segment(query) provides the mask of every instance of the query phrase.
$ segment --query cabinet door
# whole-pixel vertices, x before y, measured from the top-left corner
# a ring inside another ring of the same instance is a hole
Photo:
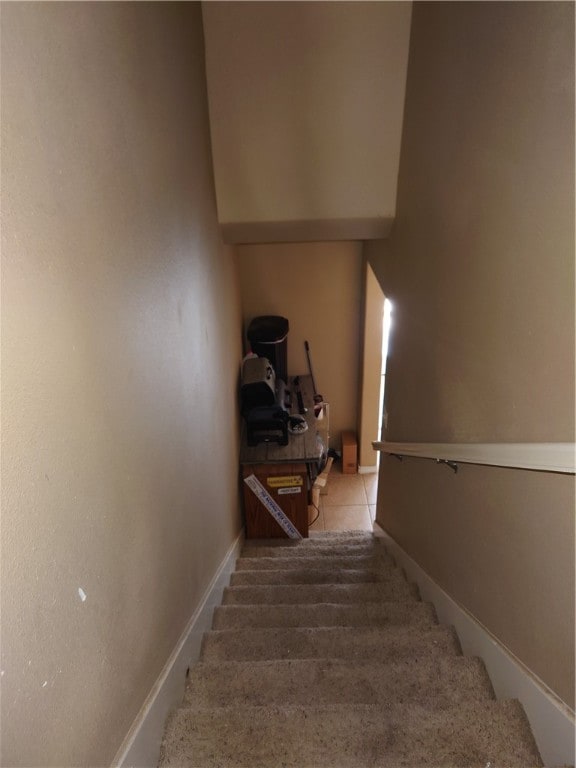
[[[305,464],[265,465],[244,465],[243,470],[243,478],[254,474],[270,495],[291,521],[303,537],[308,537],[308,477]],[[244,508],[247,538],[287,538],[287,535],[270,513],[248,486],[244,483]]]

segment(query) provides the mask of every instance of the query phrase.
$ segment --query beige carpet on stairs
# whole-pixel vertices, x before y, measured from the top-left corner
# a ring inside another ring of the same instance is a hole
[[[497,701],[481,660],[462,656],[455,630],[438,624],[433,606],[420,600],[416,587],[408,583],[380,540],[370,534],[349,532],[345,534],[323,533],[295,543],[285,540],[266,542],[247,541],[220,606],[214,613],[213,630],[205,634],[200,661],[191,669],[184,702],[167,721],[159,765],[168,768],[382,768],[431,766],[489,768],[543,766],[523,708],[516,700]]]

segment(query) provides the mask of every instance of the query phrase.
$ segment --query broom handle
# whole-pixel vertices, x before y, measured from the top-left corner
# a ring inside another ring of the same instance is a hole
[[[312,382],[313,390],[315,396],[318,394],[316,388],[313,372],[309,349],[308,341],[304,341],[305,348],[307,357],[309,370]]]

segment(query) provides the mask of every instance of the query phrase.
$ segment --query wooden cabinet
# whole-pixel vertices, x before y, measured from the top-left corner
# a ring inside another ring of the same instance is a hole
[[[243,426],[240,449],[240,462],[242,469],[242,480],[253,473],[304,538],[308,536],[308,499],[310,487],[317,475],[321,458],[328,451],[329,432],[328,403],[323,403],[319,414],[315,414],[314,391],[311,375],[298,376],[308,429],[302,433],[289,435],[288,445],[281,445],[273,441],[264,441],[255,446],[248,446],[245,422]],[[270,513],[247,485],[243,482],[243,496],[247,538],[288,538],[286,534]],[[291,413],[298,414],[299,405],[293,376],[288,383],[288,388],[292,395]]]
[[[280,464],[245,464],[242,468],[242,479],[254,473],[256,477],[298,530],[303,537],[308,537],[308,473],[305,463],[282,463]],[[243,483],[244,488],[243,495],[247,538],[287,538],[287,535],[270,513],[247,485]]]

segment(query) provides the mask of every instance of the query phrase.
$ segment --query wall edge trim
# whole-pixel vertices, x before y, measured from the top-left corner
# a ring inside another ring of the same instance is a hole
[[[115,768],[156,768],[159,758],[160,748],[168,713],[181,702],[184,694],[186,669],[199,659],[203,634],[211,628],[213,611],[221,602],[224,588],[228,585],[230,575],[233,571],[244,540],[244,530],[242,529],[227,551],[208,587],[154,684],[117,752],[111,765]]]
[[[464,654],[482,657],[494,688],[497,698],[515,698],[522,702],[543,760],[546,765],[573,765],[575,756],[575,714],[540,680],[470,613],[458,603],[423,570],[376,521],[373,526],[374,536],[383,539],[390,553],[405,572],[408,578],[417,583],[423,599],[431,601],[435,606],[439,621],[453,625],[459,637]]]
[[[378,466],[379,465],[375,464],[374,465],[358,466],[358,474],[368,474],[377,473],[378,471]]]

